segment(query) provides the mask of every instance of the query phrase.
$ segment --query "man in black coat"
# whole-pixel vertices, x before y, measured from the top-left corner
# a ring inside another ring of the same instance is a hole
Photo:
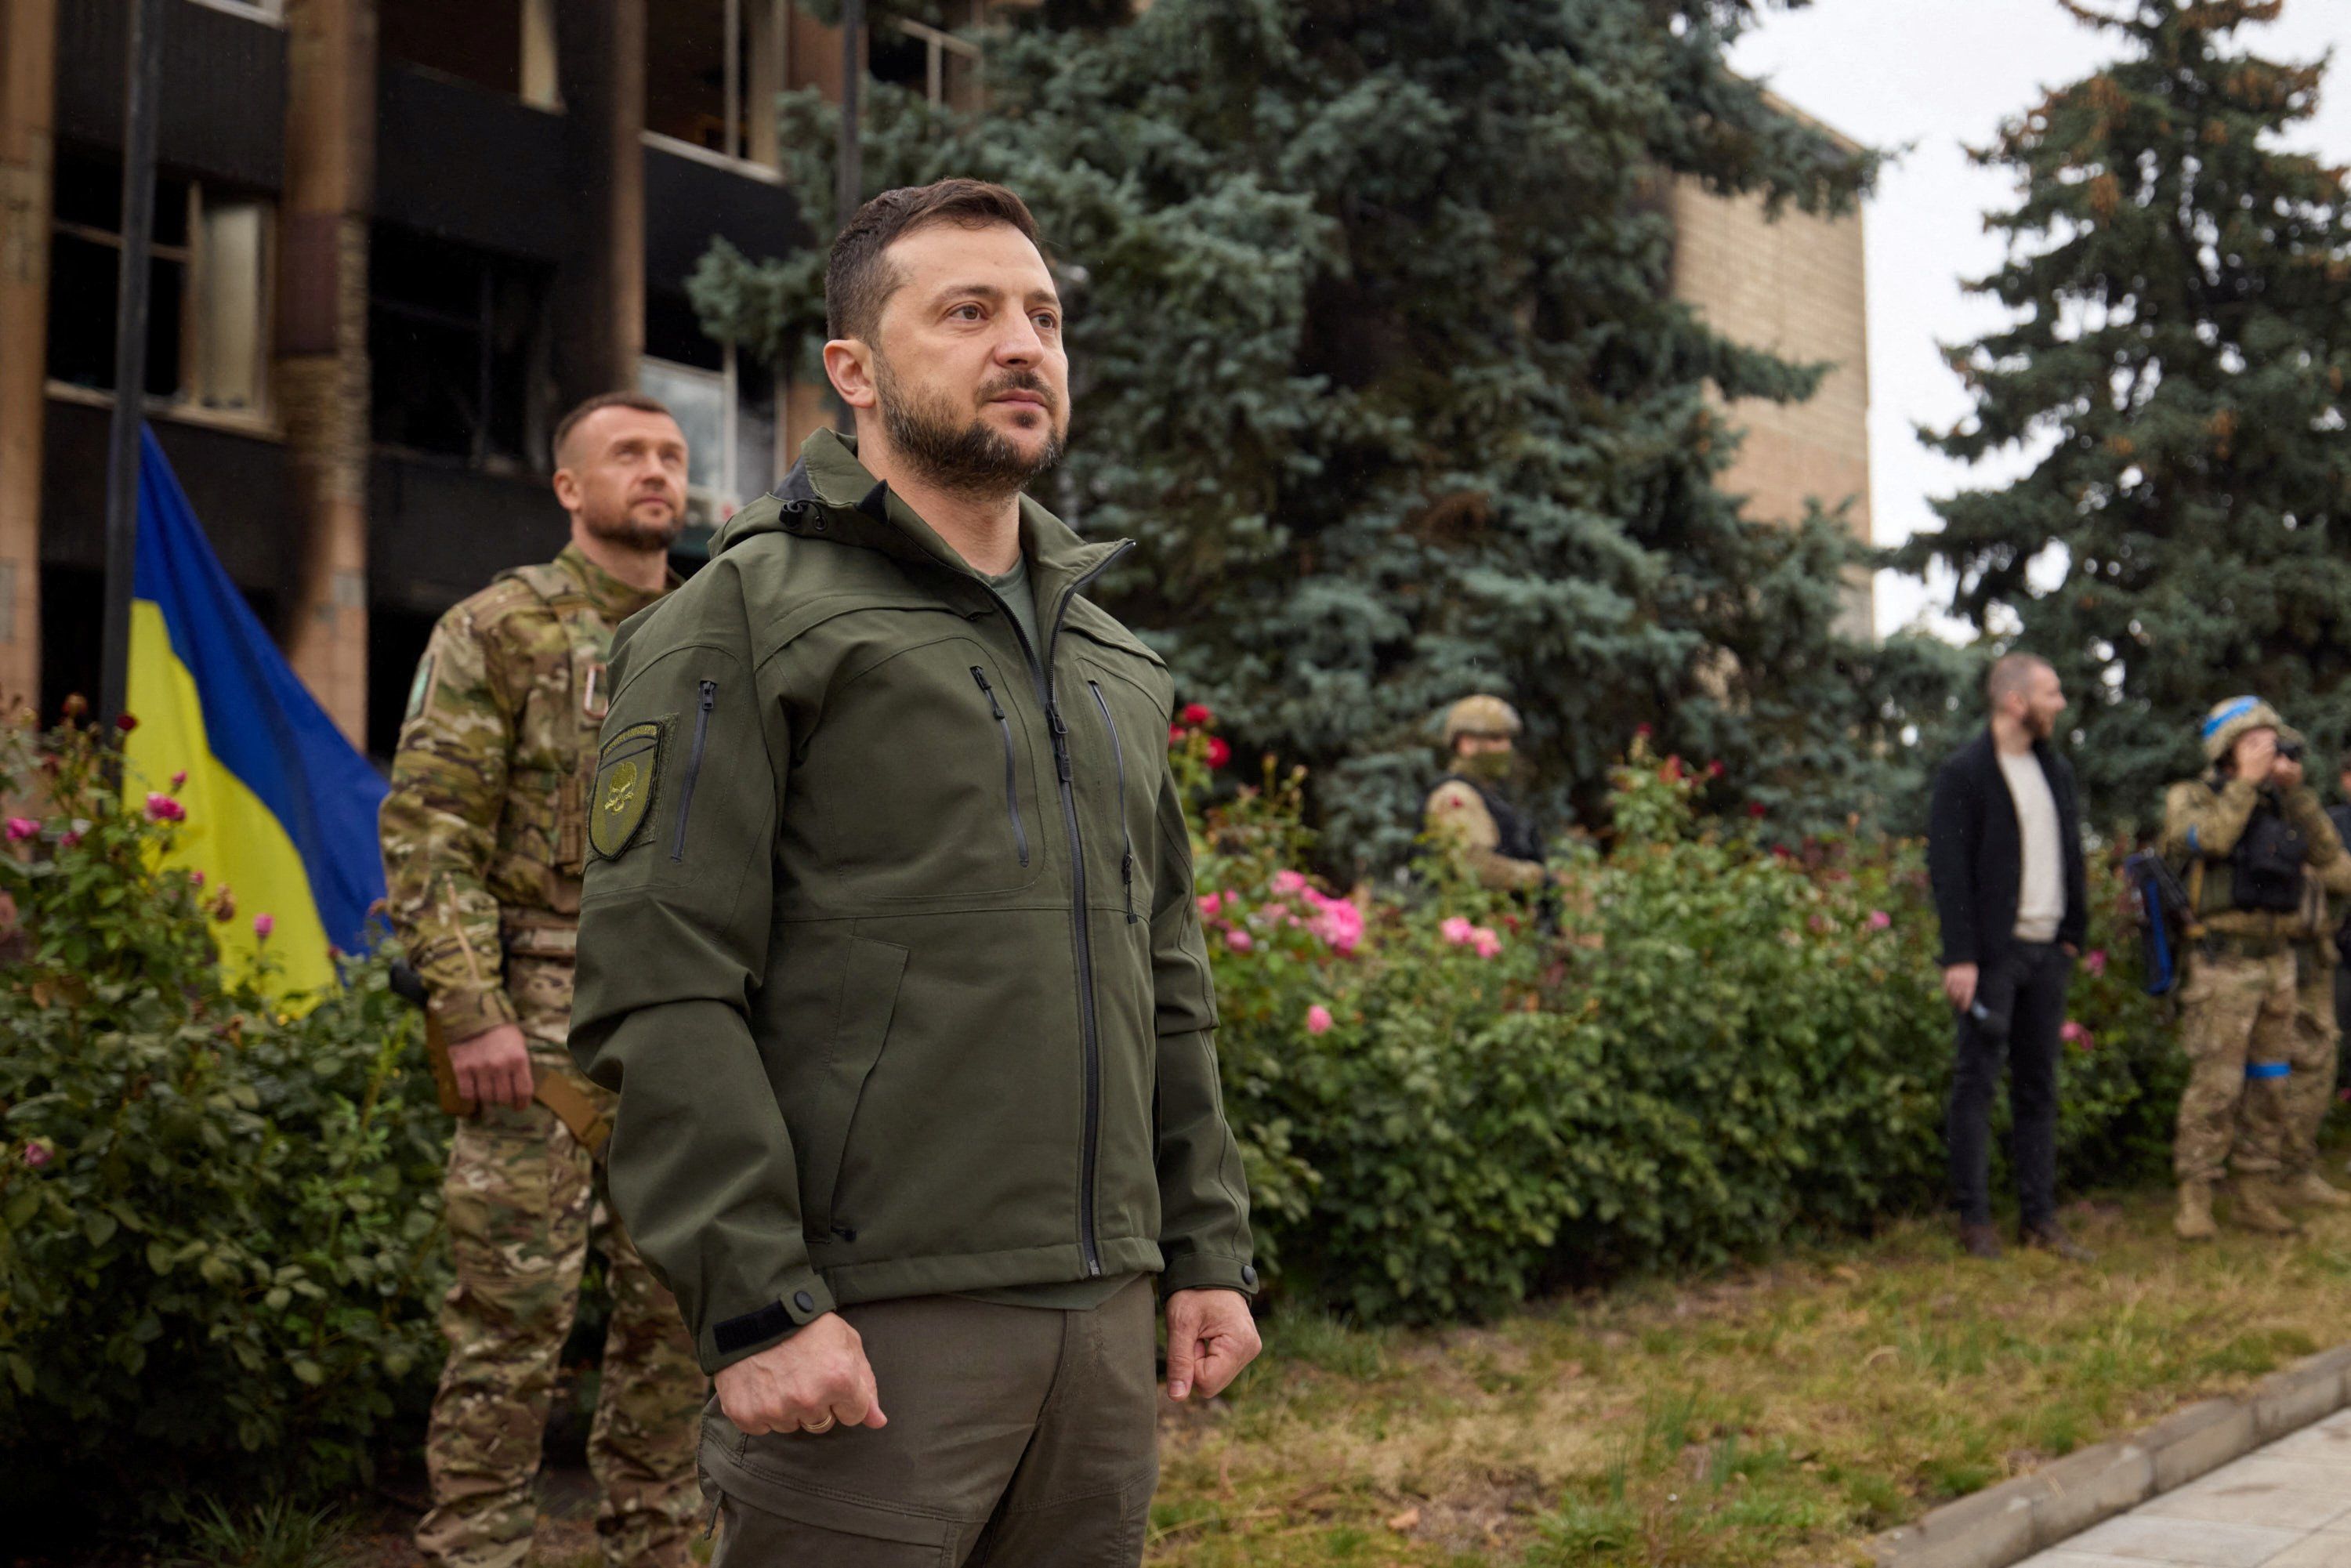
[[[1953,1193],[1963,1247],[1979,1259],[1999,1256],[1989,1197],[1989,1118],[2004,1058],[2009,1067],[2014,1167],[2019,1186],[2022,1241],[2080,1260],[2088,1255],[2066,1235],[2055,1214],[2054,1175],[2058,1054],[2071,972],[2086,932],[2087,894],[2077,797],[2071,768],[2049,743],[2066,704],[2057,674],[2046,661],[2013,653],[1996,662],[1987,684],[1991,719],[1985,731],[1947,760],[1937,776],[1928,832],[1928,862],[1942,936],[1943,989],[1957,1015],[1955,1071],[1947,1127]]]

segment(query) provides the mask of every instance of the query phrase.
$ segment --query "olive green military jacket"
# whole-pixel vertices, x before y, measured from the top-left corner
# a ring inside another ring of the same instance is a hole
[[[1220,1107],[1209,967],[1191,883],[1189,839],[1166,749],[1174,687],[1165,665],[1082,591],[1127,547],[1090,543],[1026,500],[1020,524],[1046,646],[1031,648],[992,589],[859,463],[842,437],[822,432],[781,488],[728,523],[707,566],[674,595],[623,627],[593,791],[570,1048],[590,1077],[620,1093],[610,1157],[610,1196],[640,1250],[674,1292],[708,1370],[758,1352],[837,1303],[1160,1271],[1164,1289],[1255,1286],[1242,1164]]]
[[[2241,779],[2219,783],[2199,778],[2177,783],[2168,789],[2160,852],[2178,866],[2203,865],[2198,922],[2210,931],[2225,935],[2308,939],[2332,934],[2325,895],[2351,894],[2351,858],[2314,790],[2305,786],[2280,794]],[[2232,893],[2231,859],[2241,839],[2266,794],[2304,840],[2307,871],[2303,908],[2293,912],[2237,909]]]
[[[657,598],[621,581],[568,545],[553,562],[507,572],[443,615],[418,665],[380,819],[390,925],[427,988],[428,1006],[452,1042],[518,1019],[507,986],[507,952],[559,961],[569,958],[586,849],[586,785],[610,692],[604,667],[620,622]]]

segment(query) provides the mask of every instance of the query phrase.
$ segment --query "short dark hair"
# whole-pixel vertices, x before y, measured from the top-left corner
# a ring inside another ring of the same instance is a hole
[[[552,434],[551,451],[556,467],[562,467],[564,449],[570,435],[577,426],[593,413],[608,408],[623,407],[674,419],[674,414],[664,402],[649,394],[638,391],[623,390],[600,393],[587,398],[563,415]]]
[[[1008,225],[1043,251],[1034,218],[1019,196],[1000,185],[967,178],[949,178],[926,185],[889,190],[865,203],[839,234],[830,253],[825,280],[828,333],[831,338],[870,340],[883,306],[900,281],[882,258],[889,246],[911,232],[942,223],[975,229]]]

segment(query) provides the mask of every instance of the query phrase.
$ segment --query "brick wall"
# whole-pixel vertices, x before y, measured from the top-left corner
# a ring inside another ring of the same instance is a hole
[[[1730,405],[1728,417],[1746,433],[1742,451],[1723,479],[1726,488],[1747,497],[1749,517],[1792,523],[1802,517],[1809,497],[1830,508],[1851,500],[1847,521],[1859,538],[1870,538],[1865,300],[1863,225],[1859,214],[1827,221],[1787,206],[1776,221],[1767,221],[1760,199],[1715,197],[1692,182],[1681,182],[1669,198],[1677,232],[1673,291],[1734,341],[1771,350],[1799,363],[1827,361],[1833,368],[1812,401],[1786,407],[1751,400]],[[1870,626],[1871,591],[1865,573],[1850,581],[1850,625],[1865,633]]]

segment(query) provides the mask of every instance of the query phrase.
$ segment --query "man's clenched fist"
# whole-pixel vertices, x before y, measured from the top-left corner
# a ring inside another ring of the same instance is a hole
[[[1206,1398],[1220,1393],[1258,1354],[1262,1347],[1247,1297],[1232,1290],[1204,1288],[1178,1291],[1168,1297],[1165,1308],[1167,1330],[1167,1392],[1170,1398],[1183,1401],[1196,1386]]]
[[[723,1412],[737,1427],[747,1434],[829,1431],[836,1424],[880,1428],[886,1424],[873,1375],[857,1331],[835,1312],[814,1319],[781,1343],[719,1371],[714,1382]]]

